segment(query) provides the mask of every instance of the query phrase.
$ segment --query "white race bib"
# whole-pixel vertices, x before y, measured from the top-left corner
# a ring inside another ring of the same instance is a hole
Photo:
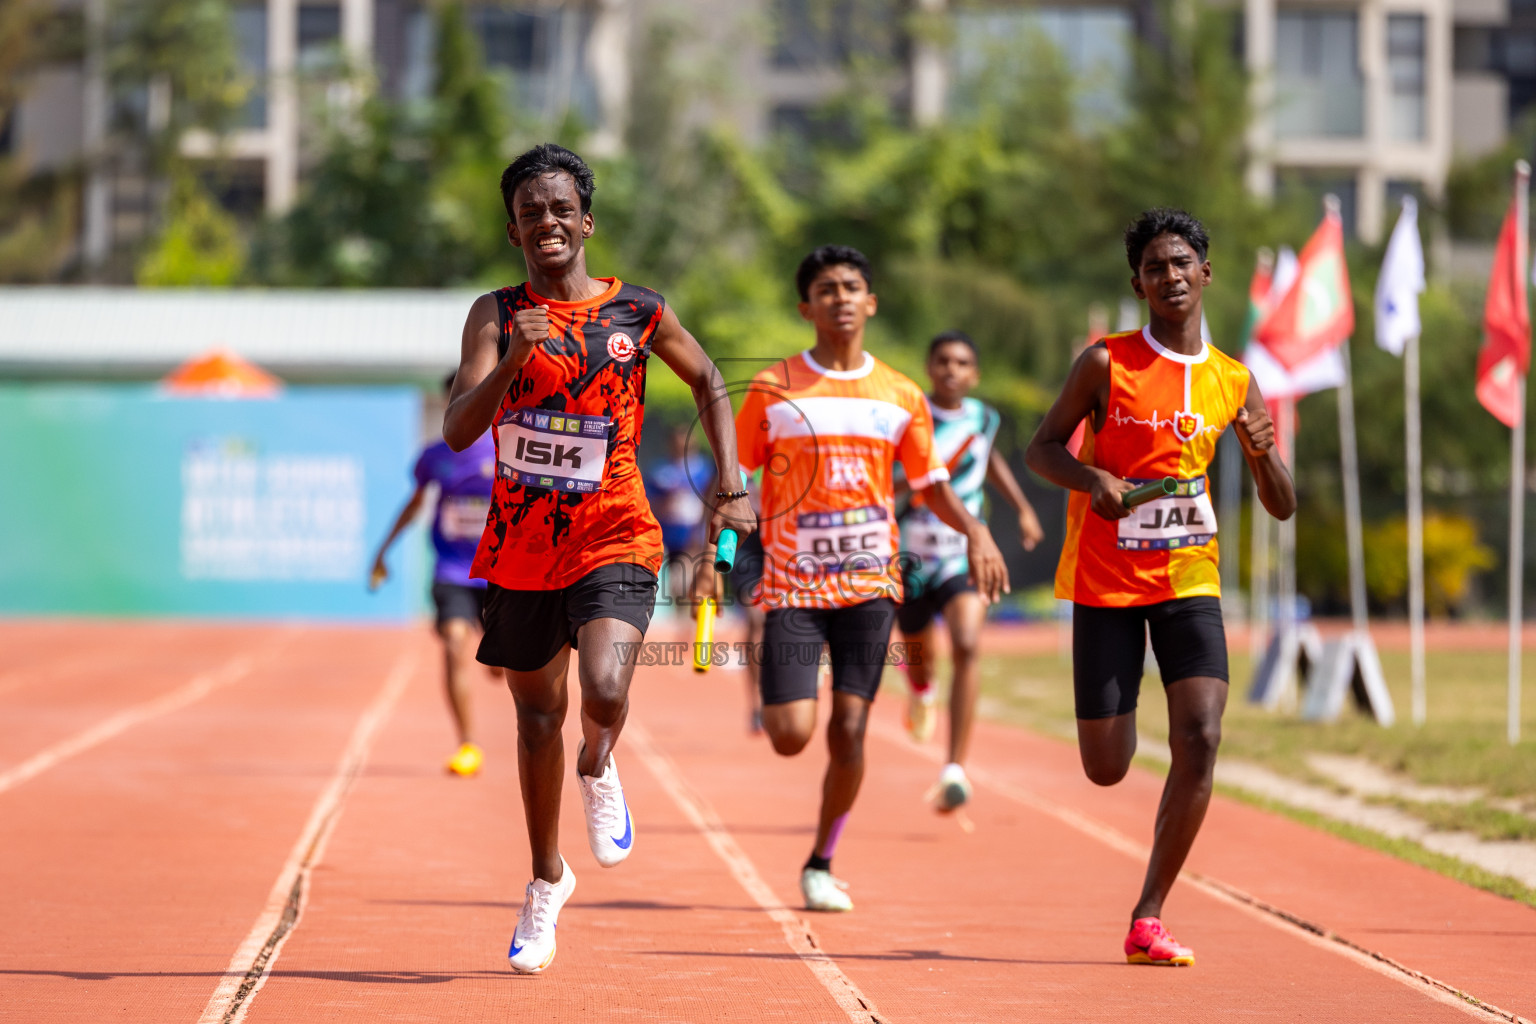
[[[1131,515],[1118,521],[1118,548],[1122,550],[1164,550],[1205,545],[1217,534],[1217,525],[1205,477],[1193,480],[1180,480],[1175,494],[1148,502],[1132,510]],[[1138,484],[1148,481],[1128,480]]]
[[[907,521],[903,542],[906,550],[926,562],[943,562],[951,559],[965,557],[969,551],[967,537],[930,514],[921,515],[914,513]]]
[[[842,511],[798,514],[796,521],[796,558],[812,558],[830,572],[883,568],[890,563],[892,555],[891,529],[886,509],[879,505]]]
[[[498,452],[498,475],[526,486],[573,492],[594,492],[602,489],[610,421],[602,417],[560,414],[544,410],[518,409],[497,426]]]
[[[487,521],[490,505],[487,499],[474,496],[455,495],[442,498],[438,519],[440,532],[443,538],[450,541],[477,539],[481,537]]]

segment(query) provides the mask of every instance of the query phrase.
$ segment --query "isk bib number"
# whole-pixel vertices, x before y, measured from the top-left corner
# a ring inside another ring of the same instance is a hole
[[[796,557],[813,559],[829,572],[882,568],[888,564],[892,555],[891,531],[887,510],[878,506],[830,512],[802,513],[796,517]]]
[[[1165,550],[1199,546],[1209,543],[1217,534],[1217,525],[1205,477],[1192,480],[1179,480],[1177,493],[1147,503],[1133,510],[1130,516],[1118,521],[1118,548],[1122,550]],[[1130,480],[1128,482],[1139,484],[1148,481]]]
[[[528,486],[568,492],[591,493],[602,489],[610,421],[602,417],[558,414],[546,410],[520,409],[513,411],[497,428],[498,452],[497,476]]]

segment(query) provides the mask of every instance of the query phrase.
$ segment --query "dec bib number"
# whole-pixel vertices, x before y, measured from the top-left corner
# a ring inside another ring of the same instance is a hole
[[[889,564],[892,554],[891,530],[887,510],[879,505],[849,510],[803,513],[796,517],[796,558],[810,558],[821,564],[826,571],[835,572],[881,568]]]
[[[448,541],[479,539],[484,531],[490,507],[488,500],[474,496],[450,496],[441,499],[438,523],[441,536]]]
[[[1179,480],[1176,493],[1146,503],[1132,510],[1131,515],[1118,521],[1118,548],[1122,550],[1166,550],[1206,545],[1216,536],[1217,525],[1213,507],[1208,493],[1206,477],[1193,480]],[[1137,484],[1149,481],[1128,480]]]
[[[519,409],[512,412],[497,428],[498,454],[497,476],[531,487],[582,493],[601,491],[605,467],[610,421],[603,417],[560,414],[545,410]]]

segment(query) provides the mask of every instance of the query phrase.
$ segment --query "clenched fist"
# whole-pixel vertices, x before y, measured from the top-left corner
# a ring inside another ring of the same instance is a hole
[[[1264,456],[1273,448],[1275,441],[1275,431],[1273,422],[1267,410],[1262,409],[1254,414],[1245,407],[1239,409],[1235,422],[1237,434],[1246,451],[1251,457],[1258,458]]]
[[[542,306],[520,309],[514,314],[506,358],[514,366],[520,367],[528,361],[537,347],[547,340],[549,335],[548,306]]]

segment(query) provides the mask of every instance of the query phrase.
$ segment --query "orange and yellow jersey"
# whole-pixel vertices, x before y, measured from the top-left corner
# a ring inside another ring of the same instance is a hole
[[[1137,484],[1174,476],[1179,482],[1177,493],[1140,506],[1126,519],[1111,522],[1091,511],[1089,493],[1074,491],[1069,496],[1067,533],[1055,585],[1056,597],[1087,605],[1106,607],[1135,606],[1194,596],[1219,596],[1217,526],[1207,484],[1207,473],[1219,436],[1246,402],[1250,373],[1244,365],[1207,344],[1193,357],[1167,351],[1146,329],[1106,337],[1102,342],[1109,355],[1110,378],[1106,416],[1101,430],[1088,429],[1078,460]]]
[[[627,561],[658,573],[663,555],[660,528],[651,510],[636,459],[643,421],[646,367],[653,337],[666,305],[659,293],[612,279],[603,293],[587,301],[563,302],[542,298],[522,284],[495,292],[501,328],[497,351],[505,355],[516,310],[542,305],[548,307],[549,335],[515,377],[500,405],[493,428],[497,465],[488,517],[470,575],[512,590],[559,590],[599,567]]]
[[[760,526],[765,554],[760,606],[767,610],[784,607],[840,608],[883,597],[902,599],[892,470],[898,458],[915,490],[950,477],[935,449],[932,420],[924,393],[913,381],[865,353],[861,368],[836,372],[819,366],[807,352],[774,365],[754,378],[735,421],[743,473],[762,469]]]

